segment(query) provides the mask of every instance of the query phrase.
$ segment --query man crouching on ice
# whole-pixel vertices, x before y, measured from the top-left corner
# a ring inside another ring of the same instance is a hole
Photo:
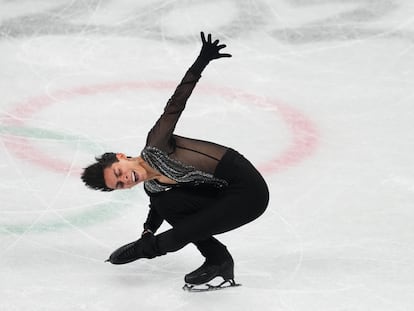
[[[263,178],[253,165],[234,149],[212,142],[175,135],[174,130],[190,96],[206,66],[213,60],[232,56],[219,51],[227,46],[219,44],[219,40],[212,41],[210,33],[207,38],[201,33],[202,46],[200,54],[188,70],[172,96],[168,101],[162,114],[148,133],[145,146],[138,157],[128,157],[121,153],[106,153],[96,159],[95,163],[85,168],[81,178],[89,188],[105,191],[131,188],[142,182],[150,201],[150,207],[141,238],[117,249],[110,256],[108,261],[114,264],[126,264],[141,258],[152,258],[179,250],[189,243],[193,243],[205,258],[205,262],[199,268],[185,276],[186,287],[190,288],[194,285],[206,284],[219,275],[224,279],[222,285],[228,282],[230,287],[234,285],[234,262],[227,248],[214,236],[237,228],[254,220],[264,212],[268,204],[269,197],[268,188]],[[165,219],[173,228],[159,234],[154,235]]]

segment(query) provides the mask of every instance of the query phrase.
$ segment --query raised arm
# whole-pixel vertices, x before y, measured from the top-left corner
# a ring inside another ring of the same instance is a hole
[[[204,34],[205,33],[201,32],[202,47],[199,55],[193,64],[188,70],[172,96],[168,101],[164,109],[163,113],[149,132],[147,137],[146,146],[156,147],[168,153],[172,148],[172,136],[177,123],[180,116],[185,107],[187,101],[200,77],[202,72],[207,65],[212,60],[224,57],[231,57],[231,55],[226,53],[220,53],[220,50],[227,46],[223,44],[219,45],[219,40],[212,41],[211,34],[208,34],[207,41]]]

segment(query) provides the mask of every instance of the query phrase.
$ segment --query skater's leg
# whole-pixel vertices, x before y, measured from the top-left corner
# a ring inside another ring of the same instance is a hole
[[[196,208],[185,209],[192,211],[181,218],[176,216],[172,229],[157,235],[158,246],[166,252],[173,252],[192,242],[197,245],[202,254],[211,254],[210,250],[211,246],[215,250],[222,249],[221,255],[226,254],[227,250],[216,240],[211,236],[237,228],[253,220],[262,214],[267,206],[269,196],[267,187],[262,177],[248,161],[241,157],[232,160],[233,167],[224,167],[218,172],[228,176],[229,186],[218,195],[205,198],[195,204]],[[186,283],[197,284],[207,282],[216,276],[221,276],[226,280],[233,280],[234,263],[232,258],[225,255],[220,258],[228,258],[218,260],[214,263],[205,262],[201,267],[186,275],[185,279]],[[184,195],[181,200],[177,200],[178,205],[188,205],[186,200],[192,196]],[[162,211],[156,210],[162,216]],[[184,210],[179,207],[180,212]]]
[[[226,246],[219,241],[213,237],[206,238],[208,239],[193,242],[196,246],[202,255],[206,258],[206,262],[213,264],[218,264],[223,262],[232,258]]]
[[[188,217],[195,214],[201,210],[210,207],[216,199],[217,195],[217,191],[208,191],[204,190],[198,191],[191,191],[184,189],[176,189],[151,199],[152,205],[157,211],[172,227],[176,227],[181,223],[185,223]],[[215,238],[211,236],[198,241],[192,241],[208,262],[215,263],[222,262],[232,257],[225,246]],[[185,245],[180,245],[176,248],[178,249]],[[169,242],[170,243],[175,244],[174,240]]]
[[[206,199],[206,203],[209,205],[198,210],[179,221],[172,229],[158,235],[157,236],[159,247],[166,252],[172,252],[177,250],[189,243],[205,240],[214,235],[226,232],[232,230],[252,221],[261,215],[265,210],[268,203],[269,195],[267,186],[261,175],[257,171],[247,160],[240,156],[232,160],[231,166],[225,166],[219,169],[219,173],[225,174],[229,182],[229,186],[215,197]]]
[[[232,183],[221,198],[218,203],[214,203],[210,208],[212,213],[198,213],[190,220],[195,230],[191,232],[191,228],[187,227],[187,234],[196,236],[204,231],[213,234],[224,232],[237,227],[258,217],[264,210],[267,206],[268,200],[268,194],[267,187],[262,178],[246,159],[239,157],[234,162],[235,166],[239,166],[237,171],[248,172],[243,176],[236,176],[232,179]],[[184,289],[194,290],[195,286],[210,282],[213,278],[220,276],[225,280],[217,286],[208,285],[207,288],[195,290],[207,290],[221,288],[224,286],[235,286],[239,285],[234,282],[234,263],[232,257],[213,263],[205,262],[202,266],[185,276],[185,284]],[[232,174],[233,170],[230,170],[228,175]],[[228,215],[235,215],[229,219]],[[256,196],[252,195],[256,192]]]

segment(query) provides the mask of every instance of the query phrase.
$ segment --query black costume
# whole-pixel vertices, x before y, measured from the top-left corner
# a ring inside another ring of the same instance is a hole
[[[169,100],[162,114],[148,134],[145,149],[140,153],[143,159],[162,174],[177,182],[177,184],[164,184],[154,180],[145,181],[144,188],[150,198],[150,210],[144,226],[144,234],[138,241],[125,245],[113,253],[109,261],[116,264],[126,263],[141,258],[151,258],[179,250],[189,243],[194,243],[206,259],[206,263],[219,265],[224,262],[232,262],[231,256],[224,245],[212,236],[239,227],[255,219],[265,211],[269,197],[267,185],[260,174],[249,161],[233,149],[214,143],[175,135],[174,130],[178,120],[185,107],[187,101],[200,77],[203,70],[211,59],[222,57],[217,51],[225,46],[217,46],[218,41],[211,43],[209,35],[209,43],[203,39],[203,47],[199,57],[189,69]],[[173,228],[157,235],[153,235],[161,225],[165,219]]]

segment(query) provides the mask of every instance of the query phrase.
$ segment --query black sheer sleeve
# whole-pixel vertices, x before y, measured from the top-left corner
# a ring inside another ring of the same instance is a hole
[[[146,146],[156,147],[159,149],[168,153],[172,152],[174,146],[173,137],[173,133],[177,123],[186,105],[187,101],[201,76],[201,73],[208,63],[208,61],[198,56],[198,58],[186,73],[172,96],[168,101],[164,109],[163,113],[149,132],[146,141]]]

